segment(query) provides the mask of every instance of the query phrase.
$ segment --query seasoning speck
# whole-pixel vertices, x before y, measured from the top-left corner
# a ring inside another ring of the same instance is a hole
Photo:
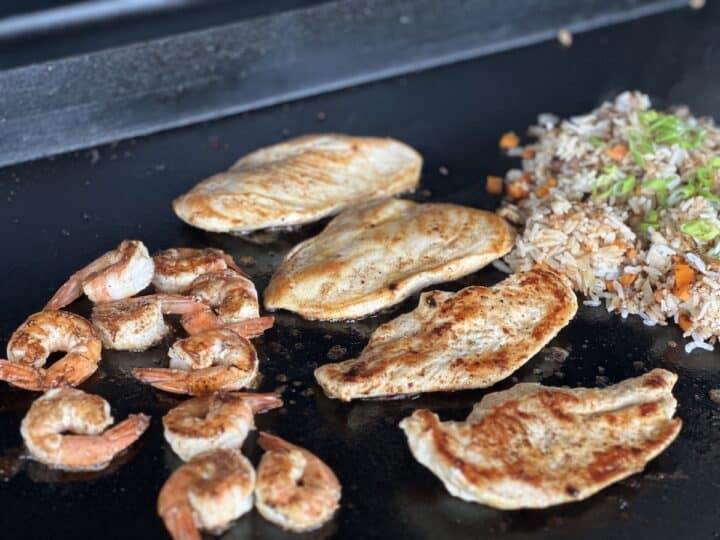
[[[569,48],[573,43],[573,35],[569,30],[565,29],[560,29],[557,34],[557,39],[560,44],[564,47]]]
[[[708,393],[710,399],[714,402],[720,405],[720,388],[716,388],[718,389],[711,389]]]
[[[335,361],[340,360],[344,358],[347,352],[347,350],[344,346],[340,345],[334,345],[329,349],[327,353],[327,357],[331,360]]]
[[[448,168],[444,166],[440,166],[438,170],[441,175],[446,176],[449,174]]]

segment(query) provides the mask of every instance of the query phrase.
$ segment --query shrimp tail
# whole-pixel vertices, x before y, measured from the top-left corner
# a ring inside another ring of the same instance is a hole
[[[131,371],[135,378],[156,388],[173,393],[186,394],[189,390],[189,376],[187,372],[180,370],[176,370],[164,368],[135,368]]]
[[[43,310],[58,310],[70,304],[80,297],[82,293],[82,283],[80,279],[73,275],[68,281],[61,286],[44,307]]]
[[[135,442],[146,430],[149,426],[150,422],[150,417],[144,414],[130,414],[128,418],[109,429],[102,435],[103,440],[108,444],[111,449],[113,454],[117,453],[125,449]]]
[[[60,309],[68,305],[80,297],[82,293],[83,282],[94,274],[103,270],[113,263],[117,257],[117,252],[113,250],[99,257],[80,270],[71,275],[69,279],[59,288],[43,309],[46,310],[55,310]]]
[[[189,507],[178,508],[174,507],[161,514],[164,523],[173,540],[201,540],[201,536],[194,522],[192,513]]]
[[[272,316],[264,316],[245,320],[240,322],[223,325],[223,327],[229,329],[242,337],[249,338],[256,337],[263,334],[267,330],[273,327],[275,318]]]
[[[0,360],[0,380],[3,380],[14,386],[28,390],[35,391],[42,391],[44,388],[44,378],[42,372],[34,367],[26,364],[4,360]]]
[[[277,436],[261,431],[258,438],[257,442],[262,449],[266,451],[288,450],[297,449],[301,449]]]
[[[253,413],[259,413],[282,407],[284,403],[282,399],[277,394],[271,393],[235,393],[235,395],[248,403]]]

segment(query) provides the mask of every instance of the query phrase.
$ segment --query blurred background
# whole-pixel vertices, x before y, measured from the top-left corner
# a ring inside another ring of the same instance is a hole
[[[323,0],[110,0],[26,0],[22,2],[0,2],[0,67],[5,68],[50,60],[58,58],[209,27],[288,10],[320,4]]]

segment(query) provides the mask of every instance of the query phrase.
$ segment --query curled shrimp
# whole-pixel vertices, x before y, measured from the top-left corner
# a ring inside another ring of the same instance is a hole
[[[249,431],[254,428],[254,414],[281,407],[284,402],[275,394],[231,393],[217,393],[189,399],[168,412],[163,418],[164,436],[174,451],[185,461],[200,453],[220,448],[240,448],[245,440]]]
[[[258,359],[256,350],[250,341],[227,328],[218,328],[203,332],[175,342],[168,352],[170,359],[169,368],[135,368],[132,373],[136,378],[157,388],[174,393],[199,395],[222,391],[238,390],[246,387],[255,380],[258,372]]]
[[[164,322],[164,315],[171,314],[186,315],[196,313],[212,313],[207,305],[187,296],[164,294],[150,295],[97,304],[92,309],[91,320],[97,329],[106,348],[121,350],[142,351],[159,343],[169,332],[171,328]]]
[[[114,420],[110,413],[109,404],[99,396],[88,394],[78,389],[64,387],[50,390],[33,403],[21,424],[21,434],[34,460],[55,468],[74,471],[100,470],[106,467],[116,455],[134,443],[148,427],[150,418],[142,414],[130,415],[127,419],[108,429]]]
[[[341,485],[332,470],[315,455],[278,437],[261,432],[257,443],[266,451],[257,470],[256,497],[256,507],[263,517],[285,529],[301,532],[317,529],[329,520],[338,507],[341,495]]]
[[[182,318],[182,325],[190,335],[221,326],[230,327],[236,332],[246,337],[256,337],[274,325],[274,317],[270,316],[260,317],[258,299],[256,288],[251,280],[231,269],[205,273],[194,280],[187,291],[187,294],[207,304],[215,310],[188,314]]]
[[[187,248],[170,248],[154,255],[155,271],[152,282],[156,290],[163,293],[182,293],[186,291],[197,277],[209,272],[220,271],[230,268],[243,275],[242,269],[234,262],[231,256],[221,250],[212,248],[201,249]]]
[[[187,293],[204,301],[216,310],[220,323],[226,323],[238,322],[252,318],[257,318],[259,314],[258,294],[254,284],[250,279],[229,269],[203,274],[193,281]]]
[[[136,294],[146,288],[152,280],[154,269],[154,263],[142,241],[124,240],[117,248],[106,253],[98,258],[82,269],[74,273],[58,290],[43,309],[59,309],[71,303],[85,293],[90,300],[95,303],[127,298]]]
[[[173,540],[202,540],[198,528],[216,534],[220,534],[230,526],[232,522],[252,509],[255,480],[255,472],[249,461],[237,449],[220,449],[198,455],[180,467],[170,476],[161,489],[158,499],[157,510]]]
[[[0,360],[0,380],[4,380],[13,385],[29,390],[42,391],[64,385],[75,386],[89,378],[96,370],[101,357],[101,342],[89,321],[78,315],[69,312],[52,310],[40,312],[30,316],[13,334],[8,342],[7,351],[8,360]],[[50,354],[64,350],[66,355],[47,368],[43,368]]]

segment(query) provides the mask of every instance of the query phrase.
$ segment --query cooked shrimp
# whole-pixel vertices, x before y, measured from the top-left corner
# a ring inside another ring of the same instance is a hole
[[[157,510],[173,540],[202,540],[198,528],[216,534],[220,534],[230,526],[234,520],[251,510],[253,503],[253,490],[255,483],[255,472],[250,462],[237,449],[221,449],[200,454],[180,467],[167,479],[158,496]]]
[[[240,322],[232,323],[221,323],[216,315],[209,309],[185,315],[181,318],[181,323],[183,327],[189,334],[194,335],[209,330],[222,327],[233,331],[243,337],[250,338],[256,337],[262,334],[274,325],[274,316],[266,316],[249,319]]]
[[[157,388],[174,393],[200,395],[219,391],[240,390],[255,380],[258,370],[258,359],[256,351],[251,342],[225,327],[206,331],[175,342],[168,352],[170,359],[169,368],[137,368],[132,371],[136,378]]]
[[[59,309],[71,303],[85,293],[90,300],[95,303],[121,299],[131,297],[146,288],[152,280],[154,269],[154,263],[142,241],[124,240],[117,248],[106,253],[82,269],[73,274],[69,279],[55,294],[46,305],[44,309]]]
[[[254,414],[281,407],[284,403],[276,394],[228,393],[215,393],[215,394],[189,399],[168,412],[163,418],[164,436],[174,451],[185,461],[200,453],[220,448],[240,448],[245,440],[249,431],[254,429]]]
[[[233,270],[228,269],[206,273],[194,280],[188,290],[188,294],[199,298],[206,302],[215,309],[221,323],[229,323],[241,321],[259,316],[259,308],[257,291],[253,282],[245,276],[239,274]]]
[[[99,396],[86,393],[78,389],[64,387],[51,390],[39,398],[33,403],[21,424],[21,434],[34,459],[51,467],[66,470],[97,470],[105,468],[117,454],[124,450],[136,441],[148,427],[150,418],[144,414],[131,415],[125,420],[107,430],[114,420],[110,413],[109,404]]]
[[[97,329],[106,348],[121,350],[142,351],[160,342],[169,333],[170,327],[164,322],[164,315],[171,314],[184,314],[208,312],[213,315],[209,307],[205,304],[187,296],[164,294],[156,294],[98,304],[92,310],[91,320]]]
[[[95,372],[101,357],[101,342],[89,321],[78,315],[64,311],[48,310],[31,315],[13,334],[8,342],[7,351],[8,360],[0,360],[0,379],[27,390],[42,391],[65,385],[75,386],[83,382]],[[46,369],[43,368],[50,354],[59,351],[65,351],[66,355]]]
[[[341,494],[341,485],[332,470],[315,455],[278,437],[261,432],[257,443],[266,451],[262,458],[258,469],[256,491],[256,507],[263,517],[285,529],[301,532],[317,529],[329,520],[338,507]]]
[[[152,282],[157,292],[170,293],[181,293],[186,291],[197,277],[209,272],[224,270],[230,268],[242,274],[241,268],[237,266],[232,257],[221,250],[212,248],[201,249],[185,248],[170,248],[156,254],[153,258],[155,265],[155,271]]]

